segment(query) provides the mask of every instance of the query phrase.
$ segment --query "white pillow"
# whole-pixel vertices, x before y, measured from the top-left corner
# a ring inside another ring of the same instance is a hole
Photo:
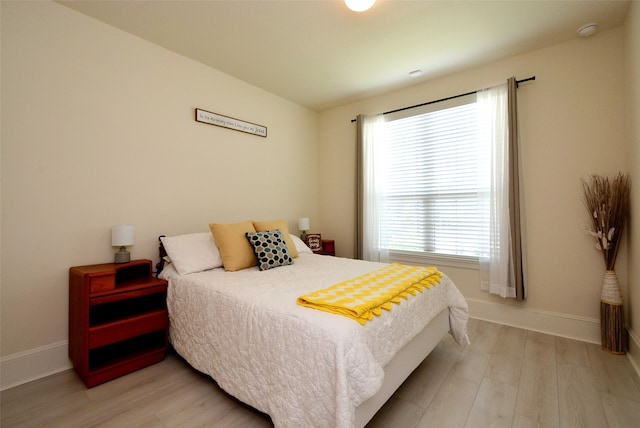
[[[295,246],[298,251],[298,253],[304,253],[313,254],[313,252],[298,236],[291,234],[290,235],[290,236],[293,241]]]
[[[198,233],[179,235],[171,237],[164,237],[160,238],[169,257],[177,272],[182,275],[198,272],[219,267],[223,265],[220,253],[211,232]]]

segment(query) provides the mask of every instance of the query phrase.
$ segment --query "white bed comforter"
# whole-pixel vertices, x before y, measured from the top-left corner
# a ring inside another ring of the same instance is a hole
[[[169,280],[168,299],[171,342],[176,350],[196,369],[212,376],[222,388],[242,401],[270,415],[276,427],[346,427],[352,425],[356,407],[377,392],[383,380],[383,368],[406,343],[422,330],[427,323],[444,308],[450,307],[451,333],[459,343],[466,343],[467,303],[449,277],[444,276],[440,284],[401,303],[363,326],[352,319],[296,305],[297,296],[364,274],[384,264],[308,254],[301,254],[292,265],[264,271],[253,268],[231,273],[218,269],[181,276],[169,264],[160,277]]]

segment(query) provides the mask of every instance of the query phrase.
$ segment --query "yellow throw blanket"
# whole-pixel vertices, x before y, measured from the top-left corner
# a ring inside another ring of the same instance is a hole
[[[424,287],[428,288],[440,282],[442,275],[435,267],[426,267],[408,266],[397,263],[394,263],[360,276],[311,293],[298,298],[296,302],[300,305],[342,315],[354,319],[363,325],[368,321],[381,314],[383,309],[392,310],[392,303],[398,304],[401,302],[400,298],[408,299],[410,294],[415,295],[417,291],[423,292]]]

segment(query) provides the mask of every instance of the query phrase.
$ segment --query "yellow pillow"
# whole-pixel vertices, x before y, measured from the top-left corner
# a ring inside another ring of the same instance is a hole
[[[286,222],[283,220],[275,220],[273,221],[253,221],[253,225],[256,231],[259,232],[273,231],[277,229],[280,229],[286,243],[289,254],[292,258],[298,258],[298,252],[296,247],[294,243],[289,234],[288,228]]]
[[[256,231],[251,221],[229,224],[215,224],[213,223],[209,225],[215,241],[219,249],[225,271],[236,271],[257,265],[257,260],[254,251],[245,234],[246,232],[255,233]]]

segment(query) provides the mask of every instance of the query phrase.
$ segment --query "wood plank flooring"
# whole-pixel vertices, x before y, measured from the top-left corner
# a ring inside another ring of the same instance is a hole
[[[640,427],[640,380],[625,356],[615,356],[601,350],[599,346],[472,319],[468,327],[472,346],[461,348],[449,337],[445,338],[400,388],[369,424],[369,428],[386,427],[460,427],[467,428],[490,427],[574,427],[623,428]],[[175,354],[169,354],[165,361],[91,389],[86,389],[72,370],[3,391],[0,396],[0,424],[3,428],[24,427],[273,427],[270,418],[227,395],[208,377],[193,370]]]

